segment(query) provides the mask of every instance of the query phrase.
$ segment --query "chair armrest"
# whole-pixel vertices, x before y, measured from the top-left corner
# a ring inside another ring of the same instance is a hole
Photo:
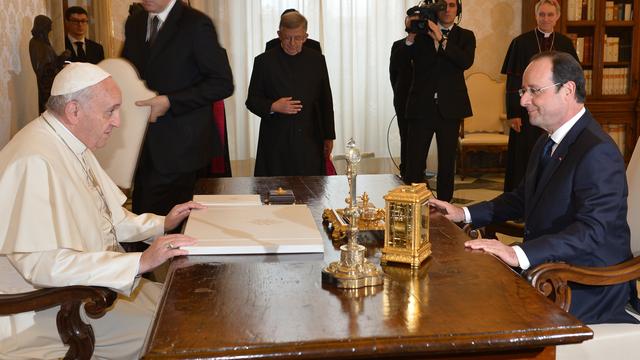
[[[496,223],[485,226],[485,234],[487,238],[497,238],[495,233],[499,233],[515,237],[524,237],[524,223],[520,223],[512,221],[505,221],[507,222]]]
[[[530,270],[526,274],[527,280],[542,294],[551,300],[557,305],[568,311],[571,301],[571,290],[567,283],[570,282],[586,285],[612,285],[627,282],[635,279],[640,278],[640,257],[636,257],[632,259],[616,265],[605,267],[588,267],[576,266],[564,263],[548,263],[542,264]]]
[[[0,295],[0,315],[8,315],[31,311],[40,311],[60,305],[60,309],[57,316],[57,326],[62,342],[70,346],[64,359],[91,359],[96,341],[91,326],[82,321],[80,315],[80,306],[84,304],[85,313],[93,318],[100,318],[113,303],[117,296],[115,292],[107,288],[84,286],[69,286],[65,287],[41,289],[25,293]]]

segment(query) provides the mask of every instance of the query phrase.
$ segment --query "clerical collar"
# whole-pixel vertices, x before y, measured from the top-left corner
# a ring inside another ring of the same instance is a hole
[[[87,148],[85,144],[80,141],[70,130],[59,121],[55,115],[47,110],[41,116],[45,122],[49,124],[49,125],[77,156],[81,156],[85,152]]]
[[[67,37],[72,44],[75,44],[77,42],[82,42],[84,45],[85,41],[85,37],[80,38],[76,38],[71,35],[72,34],[67,34]]]
[[[548,33],[543,31],[539,28],[537,28],[535,29],[539,32],[538,33],[544,36],[544,38],[547,38],[553,34],[553,31]]]
[[[164,10],[159,13],[149,13],[148,19],[149,23],[153,17],[156,16],[160,19],[160,24],[164,23],[169,14],[176,2],[176,0],[171,0]]]

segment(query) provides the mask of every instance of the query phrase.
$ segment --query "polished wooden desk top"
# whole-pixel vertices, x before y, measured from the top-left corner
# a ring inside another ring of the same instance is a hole
[[[465,234],[454,224],[432,212],[430,232],[433,254],[421,268],[413,271],[407,266],[390,265],[383,267],[385,278],[383,286],[354,290],[341,290],[321,283],[321,269],[339,257],[338,243],[333,243],[324,230],[325,255],[203,256],[182,257],[172,262],[162,298],[146,344],[144,358],[223,358],[227,359],[274,358],[421,357],[476,356],[490,358],[511,358],[520,353],[519,358],[553,358],[555,351],[553,345],[583,341],[592,337],[591,330],[540,295],[528,283],[493,256],[464,249]],[[199,183],[196,193],[263,194],[279,186],[293,190],[298,201],[309,205],[320,228],[322,210],[327,207],[343,207],[348,188],[345,176],[328,177],[254,178],[208,179]],[[383,207],[382,195],[400,183],[392,175],[362,175],[357,178],[359,192],[366,190],[377,207]],[[362,242],[368,247],[368,258],[379,264],[382,235],[369,235]]]

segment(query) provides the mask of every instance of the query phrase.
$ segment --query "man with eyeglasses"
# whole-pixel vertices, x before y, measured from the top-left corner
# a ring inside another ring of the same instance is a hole
[[[615,265],[631,258],[630,231],[627,222],[627,187],[624,161],[617,146],[585,107],[585,82],[582,68],[572,56],[563,52],[544,52],[534,56],[524,72],[520,103],[527,111],[531,124],[539,127],[547,133],[536,142],[523,180],[514,191],[504,193],[492,200],[461,208],[439,200],[430,200],[430,204],[440,210],[452,221],[472,223],[474,227],[481,227],[491,223],[521,218],[525,220],[524,239],[521,245],[508,246],[497,240],[481,239],[466,241],[465,246],[495,255],[510,266],[524,270],[549,262],[564,262],[579,266],[600,267]],[[635,281],[624,284],[609,286],[572,286],[572,299],[569,312],[585,323],[637,323],[636,319],[624,310],[628,303],[638,309]]]
[[[335,132],[332,96],[327,68],[324,56],[318,51],[302,46],[307,40],[307,20],[301,13],[294,11],[282,15],[278,32],[280,46],[265,52],[255,58],[246,103],[247,108],[261,118],[254,176],[265,176],[327,175],[326,160],[331,154]]]
[[[75,62],[88,62],[93,64],[97,64],[104,59],[104,51],[102,45],[96,42],[86,38],[89,20],[87,11],[83,8],[79,6],[72,6],[66,9],[64,16],[65,18],[65,28],[66,32],[65,41],[65,48],[71,52],[71,56],[68,61]]]

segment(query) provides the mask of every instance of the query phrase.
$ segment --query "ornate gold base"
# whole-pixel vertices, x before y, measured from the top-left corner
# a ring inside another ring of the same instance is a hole
[[[381,261],[380,259],[381,264],[385,264],[389,262],[403,263],[410,264],[412,268],[418,268],[423,261],[428,258],[431,253],[431,245],[432,244],[428,243],[420,249],[414,254],[409,250],[390,248],[386,247],[382,249]]]
[[[365,247],[358,244],[352,247],[348,244],[340,246],[341,252],[341,257],[340,261],[333,262],[322,271],[322,278],[323,282],[333,284],[339,288],[353,289],[362,287],[383,285],[383,273],[381,269],[369,261],[365,257]]]
[[[325,209],[322,216],[323,222],[331,231],[331,237],[333,241],[339,241],[345,238],[348,232],[349,226],[349,222],[345,214],[345,209]],[[384,231],[385,227],[384,216],[384,209],[378,209],[374,208],[367,211],[369,212],[362,212],[361,216],[359,217],[357,226],[359,231],[369,231],[373,230]]]

